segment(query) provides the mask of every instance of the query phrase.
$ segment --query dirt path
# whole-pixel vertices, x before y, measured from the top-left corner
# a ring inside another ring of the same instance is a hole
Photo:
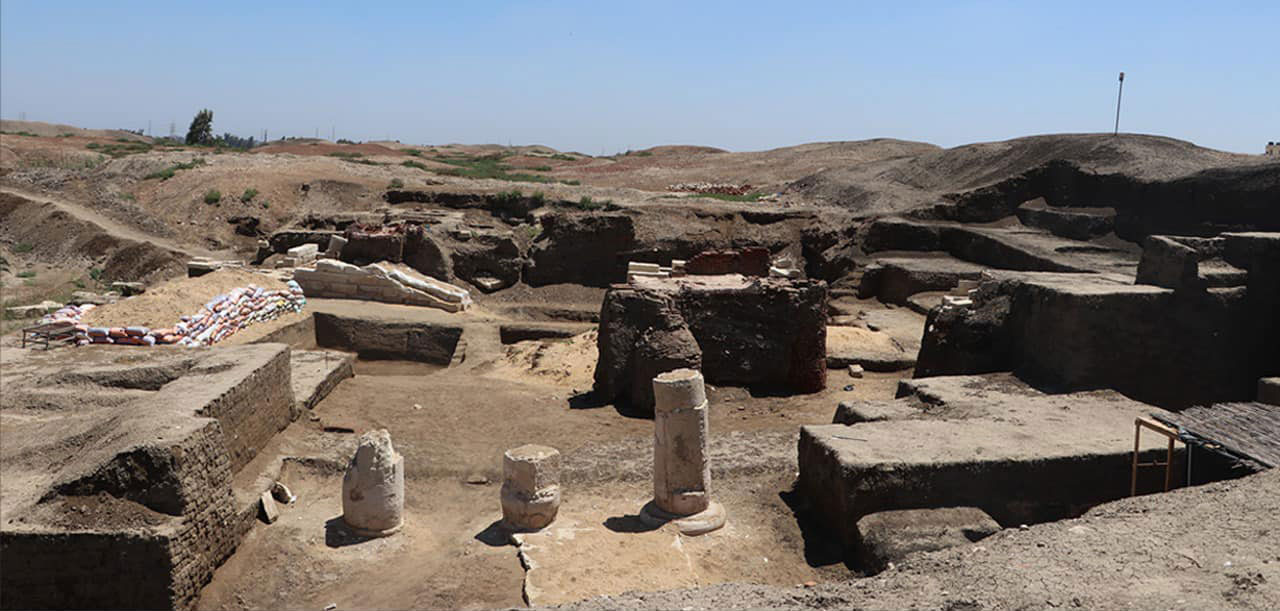
[[[228,256],[229,252],[215,252],[187,243],[179,242],[149,234],[114,220],[82,205],[62,199],[39,193],[22,190],[10,187],[0,187],[0,193],[6,193],[40,202],[49,202],[77,219],[97,225],[108,233],[121,238],[143,242],[148,242],[160,247],[181,253],[191,258],[204,257],[218,258]]]

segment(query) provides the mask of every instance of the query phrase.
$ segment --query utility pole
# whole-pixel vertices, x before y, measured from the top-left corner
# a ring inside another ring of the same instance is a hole
[[[331,125],[331,141],[336,141],[336,125]]]
[[[1113,135],[1118,135],[1118,130],[1120,115],[1122,94],[1123,90],[1124,72],[1119,72],[1119,87],[1118,91],[1115,124]]]
[[[152,134],[152,120],[150,119],[148,121],[146,136],[147,135],[149,138]]]

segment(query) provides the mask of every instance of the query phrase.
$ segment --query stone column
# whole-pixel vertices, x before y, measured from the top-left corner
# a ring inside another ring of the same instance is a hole
[[[641,518],[651,522],[674,522],[684,534],[697,535],[720,528],[725,522],[724,508],[710,498],[710,466],[707,454],[707,403],[702,375],[697,370],[678,369],[660,374],[652,381],[655,398],[654,491],[654,501],[642,511]]]
[[[560,453],[552,447],[528,444],[504,452],[504,480],[500,494],[504,525],[511,530],[520,531],[538,530],[550,524],[556,517],[560,501],[559,473]]]
[[[357,534],[374,537],[388,536],[400,530],[403,524],[404,490],[404,458],[393,450],[389,434],[384,428],[365,432],[360,439],[359,446],[350,463],[343,480],[343,521]]]

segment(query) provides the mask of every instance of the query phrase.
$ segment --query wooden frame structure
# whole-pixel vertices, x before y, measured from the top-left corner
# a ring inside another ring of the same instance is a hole
[[[1131,482],[1131,496],[1135,496],[1137,492],[1138,467],[1165,467],[1165,477],[1164,490],[1169,492],[1172,482],[1172,470],[1174,443],[1180,437],[1176,430],[1164,424],[1147,417],[1137,417],[1135,421],[1135,441],[1132,461]],[[1139,462],[1141,432],[1144,427],[1163,435],[1168,439],[1166,458],[1163,462],[1156,460],[1149,462]]]
[[[23,328],[21,346],[25,349],[28,343],[35,345],[43,345],[47,351],[52,341],[69,341],[75,338],[75,325],[67,322],[55,322]]]

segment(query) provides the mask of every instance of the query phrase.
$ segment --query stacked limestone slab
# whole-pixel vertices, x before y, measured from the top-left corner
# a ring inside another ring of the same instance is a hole
[[[334,260],[318,260],[313,268],[299,268],[294,273],[294,278],[309,297],[356,299],[432,307],[451,312],[459,312],[468,308],[472,302],[468,291],[399,266],[384,264],[371,264],[363,267]]]

